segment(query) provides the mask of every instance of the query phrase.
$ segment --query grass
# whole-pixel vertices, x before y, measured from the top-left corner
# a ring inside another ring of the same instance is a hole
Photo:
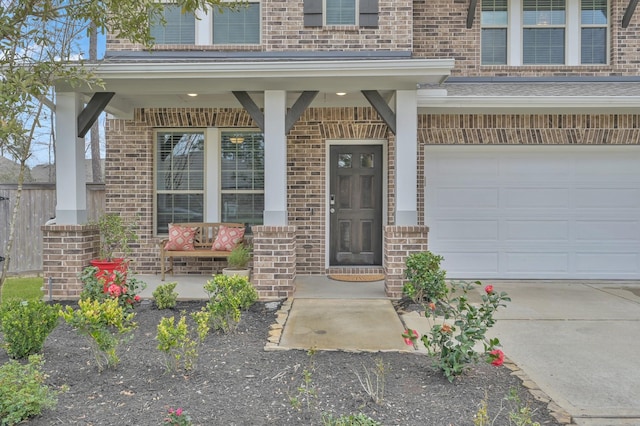
[[[42,290],[43,278],[39,277],[8,277],[5,282],[2,289],[2,299],[7,300],[13,298],[18,298],[23,300],[42,299],[44,295]]]

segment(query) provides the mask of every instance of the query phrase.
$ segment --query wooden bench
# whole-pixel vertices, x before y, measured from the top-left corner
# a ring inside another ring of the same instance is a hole
[[[169,240],[165,239],[160,242],[160,247],[161,269],[162,281],[165,281],[165,273],[170,271],[173,276],[173,257],[201,257],[227,259],[231,252],[229,251],[213,251],[212,247],[218,233],[220,226],[225,226],[229,228],[244,228],[246,225],[239,223],[175,223],[174,225],[184,227],[197,228],[194,243],[194,250],[176,251],[178,250],[165,250],[165,246]],[[166,260],[169,260],[169,269],[166,269]]]

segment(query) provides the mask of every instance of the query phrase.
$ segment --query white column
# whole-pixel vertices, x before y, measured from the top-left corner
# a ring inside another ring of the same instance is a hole
[[[287,153],[285,124],[286,110],[286,91],[264,91],[264,124],[265,150],[265,190],[264,225],[287,225]]]
[[[87,220],[86,193],[86,184],[84,164],[85,154],[85,139],[77,137],[77,117],[83,106],[79,93],[64,93],[56,93],[56,142],[55,151],[56,173],[56,195],[57,199],[56,212],[56,223],[60,225],[70,225],[85,224]]]
[[[396,95],[396,215],[395,225],[417,225],[417,92],[413,90],[398,90]]]

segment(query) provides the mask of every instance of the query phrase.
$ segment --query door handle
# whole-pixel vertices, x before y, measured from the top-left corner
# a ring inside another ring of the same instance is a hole
[[[330,209],[330,213],[333,213],[331,214],[335,213],[335,209],[333,207],[331,208]]]

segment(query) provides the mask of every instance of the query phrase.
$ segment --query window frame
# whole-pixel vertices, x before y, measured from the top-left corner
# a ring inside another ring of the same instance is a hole
[[[487,24],[483,23],[482,18],[482,12],[483,14],[482,6],[482,2],[480,6],[481,11],[480,24],[481,48],[480,57],[481,65],[486,66],[504,66],[510,64],[510,51],[509,47],[510,37],[509,31],[510,27],[510,18],[511,2],[508,0],[506,1],[507,7],[506,11],[507,15],[505,24]],[[506,62],[503,64],[486,64],[482,63],[482,41],[482,35],[485,29],[504,29],[506,34],[505,35],[506,38],[505,55]]]
[[[547,67],[601,67],[610,65],[611,37],[611,0],[607,0],[606,51],[606,64],[583,64],[581,58],[581,0],[566,0],[565,25],[565,64],[523,64],[523,30],[524,12],[522,0],[509,0],[508,7],[507,56],[507,65],[489,65],[479,64],[483,67],[508,66]],[[479,48],[483,46],[480,41]],[[479,57],[483,57],[481,51]]]
[[[569,46],[567,45],[570,38],[569,33],[569,18],[570,10],[569,6],[570,0],[564,0],[564,6],[563,10],[564,16],[563,23],[561,24],[549,22],[548,24],[541,24],[535,23],[526,25],[524,17],[525,12],[524,7],[524,3],[528,0],[522,0],[522,15],[521,28],[522,32],[521,49],[521,61],[524,66],[556,66],[567,65],[568,59],[568,53]],[[563,29],[563,61],[558,63],[525,63],[525,50],[524,46],[525,38],[524,34],[526,30],[551,30],[554,29]],[[552,6],[549,11],[545,10],[544,12],[549,12],[551,19],[554,10]],[[550,0],[551,2],[560,0]],[[536,2],[541,0],[532,0]]]
[[[323,6],[322,13],[323,25],[324,27],[343,26],[354,26],[359,27],[360,4],[360,0],[353,0],[354,4],[354,23],[327,23],[327,0],[323,0]]]
[[[605,63],[584,63],[582,56],[582,44],[580,44],[580,64],[584,66],[595,65],[605,65],[609,64],[610,48],[610,28],[611,18],[610,9],[611,7],[610,0],[606,0],[606,24],[584,24],[582,21],[582,0],[580,0],[579,5],[580,18],[579,33],[580,40],[582,41],[582,33],[583,29],[588,28],[603,28],[605,36]]]
[[[179,42],[167,42],[164,39],[162,43],[155,43],[161,45],[190,45],[195,44],[196,40],[197,26],[198,24],[197,13],[193,12],[194,23],[194,27],[193,42],[185,43],[181,41]],[[166,21],[166,7],[169,6],[179,7],[179,5],[172,0],[166,0],[161,2],[164,8],[163,14]],[[166,30],[170,23],[168,20],[167,22],[161,29],[163,35],[166,39]],[[149,30],[152,32],[155,26],[162,26],[159,22],[154,26]]]

